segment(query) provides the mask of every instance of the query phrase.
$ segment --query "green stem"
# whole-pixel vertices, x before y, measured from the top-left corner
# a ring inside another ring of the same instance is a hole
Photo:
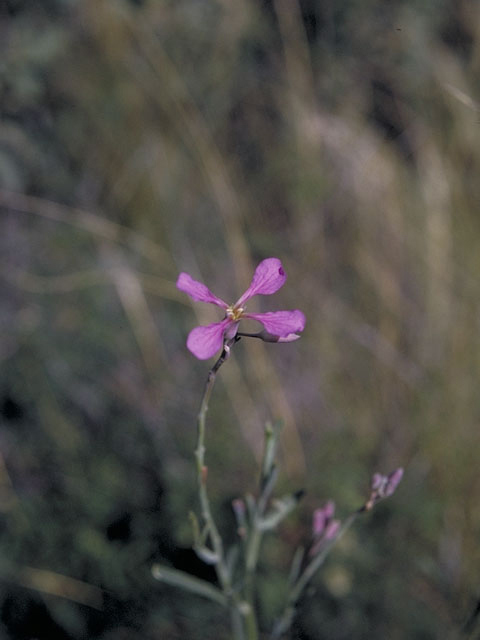
[[[234,640],[246,640],[244,630],[243,616],[238,606],[230,606],[231,627],[233,634]]]
[[[249,603],[241,601],[232,587],[230,573],[225,558],[222,540],[212,514],[207,489],[207,478],[208,470],[205,464],[205,455],[206,419],[211,395],[215,382],[217,373],[221,366],[229,357],[232,346],[238,341],[240,337],[235,337],[225,342],[224,348],[220,357],[209,372],[197,420],[197,445],[195,451],[199,496],[202,516],[205,523],[215,559],[214,565],[219,582],[226,597],[230,611],[232,632],[235,640],[257,640],[256,619],[253,607]]]
[[[243,613],[247,635],[247,640],[258,640],[259,636],[257,621],[253,604],[247,603],[243,603]]]
[[[361,507],[347,518],[335,537],[327,543],[321,552],[317,554],[307,566],[293,586],[288,598],[284,611],[280,619],[276,623],[271,635],[271,640],[279,640],[288,630],[291,626],[296,612],[299,601],[307,585],[319,569],[333,546],[353,524],[359,515],[365,511],[365,507]]]
[[[257,525],[257,518],[254,519],[251,530],[246,552],[245,571],[245,599],[253,613],[255,606],[255,587],[254,589],[256,567],[257,567],[259,551],[262,538],[262,533]],[[248,637],[254,640],[258,637],[258,631],[255,619],[251,620],[251,635]],[[255,620],[255,625],[253,628],[253,623]]]
[[[185,590],[207,598],[219,604],[224,607],[228,607],[228,601],[224,594],[216,587],[205,581],[178,570],[160,565],[159,563],[152,566],[152,573],[155,579],[170,585],[181,588]]]
[[[236,342],[236,337],[226,342],[220,357],[209,372],[197,420],[197,444],[195,452],[199,496],[202,516],[207,527],[213,550],[217,558],[215,565],[219,581],[226,595],[231,596],[231,587],[229,573],[225,563],[222,540],[213,518],[207,491],[207,468],[205,464],[205,452],[206,418],[210,398],[215,382],[217,373],[222,364],[228,359],[232,345]]]
[[[253,515],[245,555],[245,598],[248,606],[249,616],[246,620],[249,640],[257,640],[259,636],[258,626],[255,615],[255,576],[263,533],[260,527],[260,522],[264,515],[270,495],[276,480],[276,470],[273,462],[275,453],[276,437],[271,427],[267,427],[265,448],[260,485],[260,494]]]

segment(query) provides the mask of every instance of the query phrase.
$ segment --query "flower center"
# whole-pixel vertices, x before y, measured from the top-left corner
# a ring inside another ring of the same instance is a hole
[[[230,320],[235,321],[239,321],[242,316],[245,309],[242,307],[235,307],[233,304],[226,309],[226,315]]]

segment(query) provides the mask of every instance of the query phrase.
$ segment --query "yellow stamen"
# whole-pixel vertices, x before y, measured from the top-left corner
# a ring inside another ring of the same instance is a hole
[[[236,307],[232,306],[228,307],[226,311],[226,314],[228,318],[234,321],[236,321],[240,320],[245,309],[242,307]]]

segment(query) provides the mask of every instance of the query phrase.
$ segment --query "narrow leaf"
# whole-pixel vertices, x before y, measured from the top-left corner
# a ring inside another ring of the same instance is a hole
[[[217,564],[219,560],[218,554],[213,551],[205,546],[199,545],[195,545],[194,550],[197,555],[201,560],[207,564],[212,565]]]
[[[305,554],[305,550],[303,546],[299,546],[296,550],[292,560],[288,581],[290,585],[293,585],[297,580],[300,574],[301,569],[303,560]]]
[[[178,587],[190,592],[207,598],[225,607],[228,606],[227,599],[221,591],[217,588],[205,581],[190,575],[184,572],[156,564],[152,566],[152,574],[155,579],[170,585]]]
[[[260,520],[258,524],[258,528],[263,531],[271,530],[277,526],[297,505],[304,492],[297,492],[294,494],[290,494],[272,502],[272,509],[262,518]]]

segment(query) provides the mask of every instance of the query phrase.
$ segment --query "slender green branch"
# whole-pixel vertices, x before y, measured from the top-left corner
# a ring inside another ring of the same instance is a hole
[[[197,551],[200,557],[210,557],[216,571],[223,593],[226,597],[230,611],[233,636],[237,640],[257,640],[258,636],[255,612],[250,603],[242,601],[234,590],[231,581],[231,572],[225,557],[222,539],[214,520],[211,509],[207,489],[208,468],[205,464],[205,457],[206,417],[212,392],[218,371],[224,362],[229,358],[232,346],[241,338],[237,336],[226,341],[221,355],[209,372],[197,420],[197,443],[195,454],[199,495],[202,517],[205,523],[206,535]],[[204,543],[209,539],[213,549],[206,548]]]
[[[357,518],[363,511],[363,506],[362,509],[356,511],[347,518],[339,530],[337,534],[332,540],[328,541],[322,551],[317,554],[306,568],[294,586],[291,593],[290,600],[295,603],[297,603],[304,590],[307,585],[324,562],[331,549],[353,524]]]
[[[221,355],[209,372],[197,420],[197,444],[195,452],[198,486],[202,517],[206,525],[216,559],[215,566],[220,583],[224,592],[230,595],[231,587],[228,569],[225,563],[223,545],[221,537],[213,518],[207,491],[207,477],[208,471],[205,465],[205,452],[206,418],[210,398],[215,382],[217,372],[230,355],[230,351],[237,338],[233,338],[225,343],[224,348]]]
[[[347,518],[334,538],[326,543],[324,547],[312,560],[306,567],[294,584],[290,593],[283,613],[281,617],[275,625],[271,635],[271,640],[279,640],[288,630],[291,626],[301,597],[306,587],[316,573],[324,562],[331,549],[336,543],[352,525],[360,514],[365,511],[365,507],[361,507]]]
[[[239,606],[231,604],[230,609],[231,627],[233,634],[233,638],[236,640],[247,640],[245,633],[244,614],[241,610]],[[250,638],[247,639],[250,640]]]
[[[226,597],[220,590],[209,583],[203,580],[190,575],[185,572],[155,564],[152,568],[152,573],[155,579],[175,587],[179,587],[196,594],[207,598],[219,604],[224,607],[228,607],[228,601]]]
[[[248,540],[245,553],[245,589],[244,589],[246,604],[245,617],[248,635],[249,640],[257,640],[259,635],[255,612],[255,590],[254,585],[256,569],[262,536],[262,532],[258,527],[258,520],[256,512],[250,528]]]
[[[257,640],[259,632],[254,612],[255,608],[255,576],[262,539],[264,531],[261,525],[269,499],[274,487],[277,477],[277,473],[274,462],[277,438],[277,434],[268,423],[265,432],[265,445],[260,482],[260,494],[251,513],[251,520],[245,554],[245,595],[251,614],[247,620],[249,640]]]

